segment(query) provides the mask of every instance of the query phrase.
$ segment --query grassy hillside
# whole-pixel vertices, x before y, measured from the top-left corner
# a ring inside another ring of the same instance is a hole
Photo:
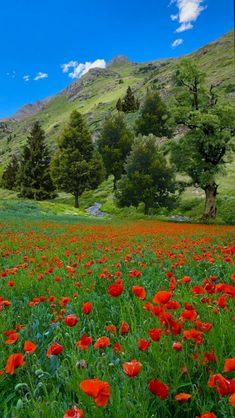
[[[160,87],[163,95],[167,98],[172,87],[172,78],[177,64],[182,58],[162,60],[139,64],[123,61],[115,60],[105,69],[93,69],[80,79],[73,83],[56,96],[44,102],[43,108],[32,115],[19,117],[19,121],[13,118],[7,121],[7,129],[0,129],[0,174],[10,157],[14,153],[19,154],[26,140],[29,131],[34,121],[39,119],[45,131],[49,145],[53,150],[56,146],[56,141],[68,120],[71,111],[75,109],[86,115],[87,121],[95,139],[98,133],[102,122],[109,113],[116,112],[115,106],[119,97],[123,97],[129,84],[142,102],[148,86],[156,85]],[[207,83],[217,84],[220,92],[220,100],[235,101],[234,56],[233,51],[234,45],[233,40],[234,32],[231,31],[218,40],[204,47],[192,54],[201,68],[207,75]],[[235,161],[227,164],[227,175],[218,179],[220,197],[226,207],[229,212],[235,197],[234,185],[235,177]],[[110,183],[104,183],[96,193],[92,192],[85,193],[81,201],[82,209],[97,201],[104,204],[104,210],[112,212],[116,210],[113,204]],[[195,216],[201,212],[203,192],[189,187],[183,195],[180,212],[186,214],[193,210]],[[61,196],[55,200],[56,205],[53,210],[64,212],[72,210],[72,197],[68,195]],[[137,115],[130,114],[125,116],[131,126]],[[4,199],[4,194],[0,193],[0,198]],[[50,208],[51,203],[45,204]],[[8,195],[8,198],[15,198]]]
[[[123,96],[129,84],[133,89],[141,101],[148,87],[154,84],[160,86],[163,94],[166,96],[172,86],[172,75],[180,58],[156,61],[144,64],[136,64],[129,62],[115,62],[104,69],[92,69],[84,76],[47,102],[42,110],[20,120],[10,119],[7,123],[7,133],[0,128],[0,162],[4,166],[12,153],[19,153],[27,137],[28,132],[34,120],[40,120],[42,125],[46,132],[48,142],[53,149],[61,131],[68,120],[70,112],[75,109],[86,115],[88,123],[95,137],[103,120],[110,112],[115,111],[115,105],[118,98]],[[233,31],[216,41],[192,54],[201,68],[207,75],[207,81],[218,84],[222,99],[233,100],[235,91],[234,84],[233,39]],[[132,114],[129,118],[130,125],[133,121]]]

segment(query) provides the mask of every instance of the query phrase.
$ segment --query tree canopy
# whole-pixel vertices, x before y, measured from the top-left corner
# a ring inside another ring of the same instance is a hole
[[[200,72],[195,63],[189,60],[184,60],[179,66],[176,74],[176,78],[180,87],[180,92],[176,102],[176,112],[181,122],[187,127],[187,132],[178,142],[174,141],[172,145],[172,149],[171,158],[179,172],[186,174],[190,177],[192,184],[197,187],[201,187],[205,192],[206,198],[203,218],[214,218],[216,215],[216,198],[218,186],[216,181],[217,175],[223,171],[227,159],[230,153],[233,149],[232,138],[234,134],[235,118],[235,110],[233,106],[229,104],[219,104],[212,85],[206,90],[204,83],[205,76]],[[184,93],[188,96],[189,102],[182,102],[182,88],[184,88]]]
[[[45,134],[38,121],[36,121],[32,128],[26,144],[23,149],[23,153],[19,171],[18,181],[19,181],[20,196],[37,200],[51,199],[55,197],[55,188],[51,178],[50,169],[50,154],[45,143]]]
[[[62,133],[58,145],[58,149],[52,161],[52,171],[53,177],[59,189],[72,193],[75,198],[75,207],[79,207],[79,196],[86,190],[96,188],[102,180],[104,176],[104,168],[101,156],[95,149],[92,140],[91,135],[82,115],[78,111],[73,111],[71,114],[69,123]]]
[[[150,208],[163,207],[168,207],[174,203],[174,193],[176,189],[176,186],[173,169],[168,166],[166,159],[159,149],[156,143],[156,137],[152,135],[148,136],[138,136],[135,140],[130,154],[127,158],[125,166],[125,174],[123,175],[118,183],[118,188],[116,194],[117,201],[120,206],[138,206],[139,202],[144,202],[145,206],[145,213],[148,213]]]
[[[173,122],[169,111],[166,105],[162,99],[158,91],[148,91],[142,108],[141,109],[139,118],[137,119],[135,129],[137,134],[147,135],[152,134],[158,137],[171,137],[173,132]]]
[[[106,119],[102,128],[98,142],[98,146],[99,150],[102,155],[107,175],[113,174],[114,178],[114,187],[116,187],[117,182],[120,178],[123,172],[124,168],[124,164],[125,160],[131,149],[131,146],[133,142],[133,134],[128,128],[126,124],[122,115],[118,114],[118,115],[110,117]]]

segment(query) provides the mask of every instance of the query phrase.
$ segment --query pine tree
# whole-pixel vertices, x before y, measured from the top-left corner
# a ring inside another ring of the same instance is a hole
[[[1,184],[3,188],[10,190],[16,190],[17,186],[17,176],[19,169],[19,162],[16,156],[17,155],[13,155],[2,176],[2,180]]]
[[[126,158],[130,151],[133,140],[133,135],[126,125],[123,116],[119,114],[106,119],[103,126],[98,143],[99,150],[103,158],[107,176],[111,174],[114,176],[114,188],[116,188],[117,181],[119,180],[123,172],[124,163]]]
[[[20,196],[37,200],[51,199],[55,197],[55,188],[52,181],[50,173],[50,155],[45,142],[45,134],[38,121],[33,126],[23,151],[23,155],[19,172]]]
[[[166,105],[163,101],[161,97],[158,92],[154,91],[148,91],[143,107],[141,110],[140,115],[136,122],[136,133],[138,134],[147,135],[152,134],[159,138],[164,136],[169,137],[172,135],[172,121],[168,110]]]
[[[122,102],[120,98],[119,98],[116,104],[116,108],[118,111],[122,111]]]
[[[56,183],[61,190],[72,193],[75,198],[75,208],[79,208],[79,196],[86,190],[95,189],[103,179],[104,175],[104,168],[101,156],[95,149],[92,140],[91,135],[81,114],[74,110],[71,114],[69,124],[64,130],[58,144],[58,150],[52,161],[52,174]]]
[[[122,111],[126,113],[136,112],[139,108],[139,102],[135,97],[130,86],[129,86],[127,90],[126,94],[122,102]]]

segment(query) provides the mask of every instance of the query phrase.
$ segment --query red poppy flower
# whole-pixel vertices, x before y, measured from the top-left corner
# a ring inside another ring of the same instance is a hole
[[[127,335],[129,332],[130,327],[129,326],[127,322],[123,321],[121,324],[120,329],[120,334],[123,335]]]
[[[215,352],[206,352],[204,353],[204,357],[202,363],[203,364],[205,364],[209,362],[217,362],[217,359],[214,353]]]
[[[186,276],[181,279],[180,280],[181,283],[187,283],[191,282],[191,278],[187,276]]]
[[[148,385],[150,392],[158,397],[162,400],[166,399],[168,397],[169,391],[169,387],[157,379],[152,379],[152,380],[148,382]]]
[[[5,371],[8,375],[9,374],[13,375],[16,368],[17,368],[24,365],[25,361],[24,360],[24,356],[20,353],[14,353],[16,354],[11,354],[8,359],[6,364]]]
[[[125,374],[129,377],[133,377],[137,376],[140,372],[142,367],[142,364],[136,360],[132,360],[131,362],[125,362],[122,366]]]
[[[181,320],[186,320],[186,319],[190,321],[195,321],[197,317],[197,312],[194,310],[187,310],[183,312],[182,313],[180,317]]]
[[[91,379],[89,380],[85,380],[80,383],[80,387],[85,393],[93,398],[97,406],[103,407],[106,406],[109,400],[110,396],[110,386],[108,382],[102,381],[98,379]]]
[[[198,418],[217,418],[217,416],[212,412],[206,412],[201,415],[199,416],[201,417],[195,417]]]
[[[108,337],[104,336],[103,336],[99,338],[94,345],[94,348],[97,349],[102,349],[110,345],[110,339]]]
[[[87,350],[91,344],[92,342],[92,337],[84,335],[84,336],[81,337],[81,340],[80,340],[75,343],[78,348],[82,350]]]
[[[112,325],[107,325],[106,327],[106,331],[107,331],[113,334],[114,333],[115,333],[117,329],[116,326]]]
[[[231,406],[235,408],[235,393],[233,394],[229,397],[229,402]]]
[[[29,341],[25,341],[24,346],[24,348],[23,348],[26,353],[31,353],[35,352],[36,348],[37,350],[37,345],[31,341],[27,340]]]
[[[140,300],[144,300],[146,296],[146,292],[144,288],[145,287],[139,286],[134,286],[132,287],[132,291]]]
[[[183,333],[183,338],[187,340],[193,340],[195,344],[199,344],[199,345],[203,343],[202,332],[194,329],[189,329],[191,330],[185,330]]]
[[[172,348],[176,351],[181,351],[182,349],[182,344],[179,342],[174,342],[172,346]]]
[[[161,329],[155,328],[154,329],[150,329],[148,332],[148,334],[152,340],[156,342],[157,341],[159,341],[163,332]]]
[[[233,358],[225,359],[224,370],[223,370],[224,372],[235,371],[235,357]]]
[[[71,409],[66,411],[64,417],[62,418],[84,418],[84,411],[80,409],[79,409],[75,406]]]
[[[173,289],[174,291],[177,285],[177,282],[175,277],[173,275],[170,279],[170,282],[169,289],[173,291]]]
[[[19,338],[19,334],[15,333],[16,332],[11,332],[10,334],[9,332],[8,338],[5,342],[5,344],[11,345],[15,343]]]
[[[153,303],[160,304],[166,304],[171,298],[173,294],[172,293],[172,292],[165,291],[161,291],[159,292],[155,295],[153,299]]]
[[[141,351],[143,351],[147,350],[150,346],[151,342],[150,344],[150,341],[142,339],[141,338],[138,342],[138,346]]]
[[[78,320],[77,316],[74,314],[70,314],[72,315],[68,315],[65,319],[66,326],[67,324],[69,327],[73,327],[77,324]]]
[[[176,395],[175,394],[175,399],[178,401],[185,401],[189,400],[192,396],[191,394],[185,393],[180,393]]]
[[[61,345],[57,343],[53,343],[49,348],[47,352],[47,356],[50,357],[53,355],[57,355],[61,353],[64,349],[65,348]]]
[[[91,311],[92,309],[92,304],[91,302],[87,302],[83,304],[83,310],[84,314],[88,315]]]
[[[204,294],[205,292],[204,288],[201,286],[196,286],[190,289],[191,293],[196,294]]]
[[[219,395],[224,396],[235,393],[235,380],[231,379],[228,379],[224,378],[221,374],[217,374],[211,376],[208,382],[208,386],[212,388],[216,387]]]
[[[109,295],[113,297],[117,297],[121,295],[124,289],[124,286],[122,284],[118,283],[113,283],[115,284],[110,285],[108,289],[108,291]]]
[[[117,352],[123,352],[123,349],[121,345],[122,344],[116,343],[114,345],[114,350]]]
[[[211,323],[207,322],[202,322],[198,320],[195,323],[196,327],[201,331],[204,332],[208,332],[212,329],[213,325]]]

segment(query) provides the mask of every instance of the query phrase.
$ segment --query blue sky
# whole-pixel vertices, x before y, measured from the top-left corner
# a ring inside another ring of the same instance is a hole
[[[13,114],[18,108],[27,103],[33,103],[38,100],[57,93],[88,70],[92,66],[104,66],[112,57],[118,54],[124,54],[137,63],[166,57],[179,56],[192,51],[218,38],[233,27],[233,0],[227,0],[81,0],[41,0],[37,2],[33,0],[6,0],[1,2],[0,9],[0,38],[1,42],[0,55],[0,118]]]

